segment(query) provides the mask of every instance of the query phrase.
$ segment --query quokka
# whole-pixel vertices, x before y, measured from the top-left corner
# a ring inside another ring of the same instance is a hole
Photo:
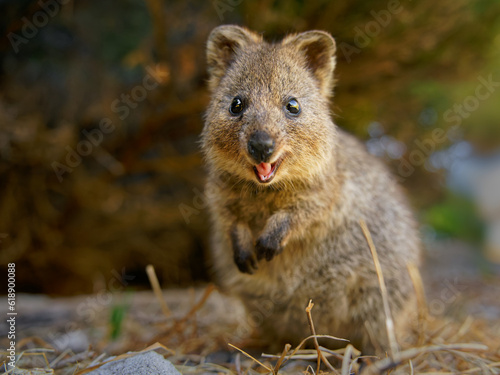
[[[333,123],[329,108],[330,98],[334,83],[335,41],[327,32],[311,31],[286,36],[280,43],[268,43],[258,34],[238,26],[227,25],[215,28],[208,38],[207,53],[211,97],[202,134],[202,146],[208,170],[206,190],[212,222],[212,260],[218,282],[222,289],[241,298],[249,312],[260,311],[261,334],[273,344],[288,342],[294,344],[311,334],[304,309],[311,298],[316,305],[313,311],[316,333],[346,338],[366,352],[386,349],[388,344],[381,293],[372,257],[359,224],[361,219],[367,223],[380,259],[397,332],[401,332],[408,319],[408,312],[415,309],[413,287],[407,271],[407,263],[419,264],[421,245],[415,221],[402,192],[381,162],[367,152],[361,142],[341,130]]]

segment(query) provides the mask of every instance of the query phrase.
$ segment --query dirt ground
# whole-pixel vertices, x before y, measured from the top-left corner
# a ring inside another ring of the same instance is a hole
[[[18,365],[27,369],[31,366],[47,369],[45,373],[67,374],[74,373],[78,363],[83,367],[113,355],[117,355],[131,351],[139,351],[154,343],[160,343],[173,351],[159,350],[171,361],[185,372],[185,366],[196,368],[206,363],[229,367],[238,373],[238,368],[260,367],[230,348],[228,343],[238,346],[259,357],[261,352],[250,348],[259,346],[258,339],[250,337],[255,324],[245,315],[242,305],[235,299],[221,294],[210,286],[203,286],[195,288],[165,290],[162,294],[167,307],[162,305],[152,291],[130,292],[127,287],[125,279],[116,274],[116,280],[112,279],[98,287],[93,295],[64,298],[52,298],[42,295],[17,294],[16,340],[18,353],[24,353]],[[472,249],[462,243],[447,241],[434,245],[427,252],[426,261],[421,271],[426,293],[428,311],[432,316],[445,317],[455,322],[463,329],[478,322],[490,332],[500,333],[500,267],[486,262]],[[289,373],[300,373],[316,361],[304,362],[305,356],[287,365]],[[0,327],[1,347],[7,347],[7,326],[3,321]],[[213,370],[198,373],[232,373],[228,370]],[[496,348],[489,349],[500,356],[500,338]],[[493,368],[491,373],[499,373],[498,368]]]

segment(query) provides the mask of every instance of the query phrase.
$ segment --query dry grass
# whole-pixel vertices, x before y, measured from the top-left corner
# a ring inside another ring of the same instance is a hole
[[[344,349],[332,350],[319,345],[314,349],[302,349],[306,341],[321,338],[339,339],[324,335],[312,335],[306,338],[294,349],[288,344],[280,355],[264,354],[260,356],[248,354],[243,348],[229,343],[227,349],[233,349],[242,354],[232,354],[226,363],[209,363],[208,355],[200,355],[203,347],[214,347],[214,342],[220,342],[218,348],[222,347],[220,332],[210,332],[203,336],[193,337],[190,333],[192,328],[197,324],[195,312],[208,297],[213,289],[209,287],[203,296],[183,318],[171,322],[157,338],[162,344],[158,342],[142,350],[113,358],[90,349],[81,353],[64,352],[60,353],[50,349],[35,349],[23,351],[22,357],[39,355],[45,364],[37,366],[37,374],[76,374],[83,375],[105,363],[151,350],[158,350],[174,363],[183,374],[256,374],[260,373],[277,374],[352,374],[441,374],[500,374],[500,331],[495,332],[488,327],[487,322],[470,317],[461,323],[442,317],[425,316],[424,325],[426,329],[418,334],[419,345],[402,349],[393,355],[382,358],[364,356],[349,343]],[[312,306],[310,305],[306,314],[310,315]],[[131,343],[130,348],[136,347],[138,343]]]
[[[39,348],[23,351],[21,358],[37,356],[41,358],[35,374],[86,374],[104,364],[155,349],[172,361],[183,374],[298,374],[333,374],[346,375],[355,374],[368,375],[389,373],[394,374],[500,374],[500,326],[494,327],[487,321],[470,317],[460,322],[442,316],[438,317],[430,315],[426,304],[424,288],[416,267],[408,267],[415,287],[418,303],[418,321],[412,333],[415,338],[413,343],[397,343],[388,303],[386,307],[388,333],[392,340],[391,349],[384,358],[365,356],[349,343],[343,349],[331,350],[318,344],[317,338],[348,341],[340,338],[316,333],[312,314],[314,303],[310,302],[305,311],[312,333],[293,349],[288,343],[280,354],[250,354],[245,348],[250,341],[234,344],[230,343],[232,335],[228,334],[235,327],[202,327],[198,314],[202,310],[216,288],[210,285],[196,301],[192,301],[191,306],[184,315],[175,317],[163,298],[152,266],[148,270],[159,308],[165,316],[161,327],[145,349],[147,342],[131,340],[125,347],[136,352],[111,357],[90,348],[82,353],[63,352],[59,354],[40,338],[25,339],[21,345],[31,342]],[[387,298],[381,269],[377,263],[377,254],[366,226],[361,224],[372,254],[379,278],[383,299]],[[228,355],[225,360],[212,364],[210,354],[222,349]],[[303,349],[305,343],[311,339],[315,349]],[[229,322],[231,311],[225,310]]]

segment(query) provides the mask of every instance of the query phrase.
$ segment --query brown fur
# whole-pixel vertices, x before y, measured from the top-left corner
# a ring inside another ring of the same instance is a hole
[[[313,312],[317,333],[349,338],[369,352],[376,347],[387,348],[387,338],[380,291],[372,258],[359,224],[360,218],[365,220],[372,234],[381,262],[389,294],[391,309],[397,323],[406,321],[405,311],[412,307],[412,287],[405,264],[419,262],[420,244],[414,222],[403,195],[381,163],[366,152],[361,143],[335,126],[329,113],[329,97],[333,84],[335,42],[328,33],[313,31],[287,36],[281,43],[269,44],[261,36],[239,26],[221,26],[212,31],[207,46],[209,85],[212,95],[202,136],[202,145],[209,171],[206,189],[213,223],[213,262],[219,283],[223,289],[240,297],[265,336],[273,343],[290,342],[295,344],[310,334],[304,310],[310,298],[316,303]],[[267,132],[277,144],[270,162],[282,160],[271,183],[259,183],[253,169],[256,163],[249,154],[247,146],[250,135],[257,130]],[[302,111],[297,117],[285,114],[285,106],[290,97],[297,98]],[[240,116],[230,115],[229,109],[235,96],[242,97],[246,108]]]

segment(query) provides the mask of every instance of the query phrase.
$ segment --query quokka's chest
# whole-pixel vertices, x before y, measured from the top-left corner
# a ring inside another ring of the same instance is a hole
[[[287,207],[293,207],[296,201],[292,195],[285,192],[273,192],[271,193],[259,192],[248,193],[243,191],[239,194],[225,194],[226,198],[225,203],[226,207],[238,221],[247,223],[252,228],[258,228],[263,227],[268,219],[274,214],[281,211],[287,210]]]

